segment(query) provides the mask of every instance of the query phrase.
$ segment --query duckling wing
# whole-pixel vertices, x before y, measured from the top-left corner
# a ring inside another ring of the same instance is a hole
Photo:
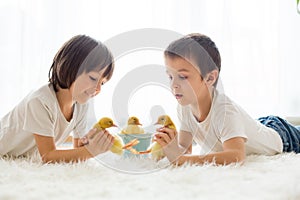
[[[123,149],[121,148],[125,145],[124,144],[122,140],[119,136],[115,135],[114,137],[114,141],[112,147],[111,146],[110,151],[119,155],[122,155],[123,153]]]
[[[122,130],[122,133],[125,134],[139,134],[144,133],[144,129],[138,125],[127,125],[127,127]]]
[[[161,145],[156,142],[155,142],[151,145],[150,149],[151,147],[151,155],[152,159],[157,160],[159,160],[163,158],[164,157],[164,153],[162,148]]]

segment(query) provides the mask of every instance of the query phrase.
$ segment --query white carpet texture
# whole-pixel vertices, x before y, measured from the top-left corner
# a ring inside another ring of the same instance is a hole
[[[85,162],[72,164],[42,164],[37,157],[33,158],[20,158],[16,159],[6,158],[0,158],[0,199],[6,200],[17,199],[59,199],[68,200],[81,199],[85,200],[94,199],[131,199],[129,200],[137,199],[141,200],[148,199],[175,199],[246,199],[295,200],[300,199],[300,154],[289,153],[273,156],[249,156],[243,166],[236,165],[222,166],[205,165],[201,166],[186,166],[178,168],[166,167],[167,161],[163,159],[160,163],[155,163],[148,159],[133,159],[117,157],[111,154],[104,155],[100,158],[90,160]],[[103,165],[103,161],[107,165],[120,169],[117,171]],[[131,171],[131,173],[120,172],[120,170]],[[159,170],[150,173],[154,168],[158,168]],[[137,171],[140,174],[132,174]]]

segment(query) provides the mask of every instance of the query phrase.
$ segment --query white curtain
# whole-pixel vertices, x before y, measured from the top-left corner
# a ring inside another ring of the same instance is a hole
[[[226,93],[254,117],[272,114],[284,116],[300,116],[300,86],[298,76],[299,70],[300,34],[300,16],[296,9],[296,0],[254,0],[250,1],[228,0],[171,0],[161,1],[131,0],[125,1],[109,0],[105,1],[71,0],[1,0],[0,5],[0,56],[1,60],[0,69],[0,117],[4,116],[12,108],[29,92],[47,82],[48,71],[55,53],[67,39],[78,34],[86,34],[101,41],[105,41],[123,32],[141,28],[160,28],[172,30],[182,34],[198,32],[208,35],[217,45],[220,51],[222,59],[221,79]],[[95,98],[96,117],[111,115],[112,91],[124,74],[136,66],[151,64],[158,64],[163,65],[162,51],[144,51],[121,58],[116,62],[115,73],[111,81],[105,85],[101,94]],[[150,110],[160,103],[166,113],[176,116],[176,101],[169,92],[155,86],[151,88],[145,87],[133,94],[129,102],[129,113],[139,116],[146,126],[151,122]],[[164,101],[157,101],[161,96]]]

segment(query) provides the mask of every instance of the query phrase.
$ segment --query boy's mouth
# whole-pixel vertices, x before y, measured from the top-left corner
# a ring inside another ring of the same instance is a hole
[[[184,96],[181,94],[175,94],[175,97],[177,100],[182,98]]]

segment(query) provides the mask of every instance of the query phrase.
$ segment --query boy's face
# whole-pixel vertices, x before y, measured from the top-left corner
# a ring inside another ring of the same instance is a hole
[[[106,82],[107,82],[107,79],[102,76],[104,70],[99,71],[101,72],[96,71],[92,71],[87,73],[85,72],[80,75],[79,75],[70,88],[72,92],[73,100],[81,104],[82,104],[86,103],[89,99],[99,94],[101,90],[102,85]]]
[[[197,67],[184,58],[177,57],[173,58],[166,57],[165,62],[167,69],[167,73],[169,77],[170,81],[170,86],[173,94],[177,100],[179,104],[184,105],[182,106],[192,104],[197,105],[200,100],[204,98],[208,91],[205,82],[202,77],[198,67]]]

